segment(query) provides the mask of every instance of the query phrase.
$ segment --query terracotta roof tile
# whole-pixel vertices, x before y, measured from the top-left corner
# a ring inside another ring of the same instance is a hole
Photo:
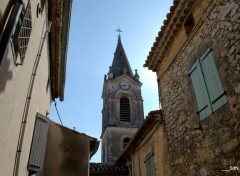
[[[151,70],[156,71],[156,64],[160,62],[156,61],[160,59],[165,55],[168,46],[170,45],[184,20],[188,15],[194,2],[194,0],[187,0],[189,1],[183,0],[174,0],[173,2],[173,6],[170,7],[170,11],[166,16],[166,20],[164,20],[163,25],[160,29],[154,43],[145,62],[144,67],[148,67]]]
[[[91,174],[96,173],[104,173],[102,172],[110,173],[108,172],[113,173],[128,173],[128,167],[125,165],[114,164],[104,163],[90,163],[90,172]]]

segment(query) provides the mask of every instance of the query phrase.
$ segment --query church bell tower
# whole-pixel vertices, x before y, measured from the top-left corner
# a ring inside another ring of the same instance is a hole
[[[103,101],[102,118],[102,132],[101,136],[102,142],[102,163],[114,163],[133,136],[142,122],[144,118],[143,107],[143,100],[141,94],[141,88],[142,84],[139,80],[139,76],[136,69],[134,75],[133,73],[121,42],[121,37],[119,33],[118,41],[112,64],[109,68],[109,71],[107,75],[105,75],[102,96]]]

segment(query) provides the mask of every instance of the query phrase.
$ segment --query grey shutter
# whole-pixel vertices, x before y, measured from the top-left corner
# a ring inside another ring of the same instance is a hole
[[[202,69],[205,81],[206,81],[206,86],[209,93],[209,95],[213,111],[213,112],[215,111],[222,106],[227,103],[227,99],[225,95],[225,92],[222,85],[217,69],[215,65],[211,51],[213,49],[209,48],[200,59],[200,62]]]
[[[42,171],[45,153],[47,141],[47,137],[49,126],[49,122],[48,118],[47,118],[42,115],[38,113],[36,116],[35,125],[33,134],[31,147],[28,164],[28,170],[34,172],[40,172]]]
[[[190,77],[192,81],[194,91],[197,103],[198,110],[198,114],[199,114],[201,120],[210,115],[212,112],[211,104],[209,98],[205,82],[200,65],[199,60],[197,60],[197,61],[192,67],[190,71]]]

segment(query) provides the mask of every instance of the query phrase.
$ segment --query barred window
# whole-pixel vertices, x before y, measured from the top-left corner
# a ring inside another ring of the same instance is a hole
[[[15,59],[15,64],[21,64],[19,65],[23,64],[23,63],[28,45],[29,40],[32,29],[31,14],[31,6],[30,1],[29,1],[24,12],[21,13],[19,17],[18,23],[14,31],[12,39],[12,45],[14,49]],[[18,53],[20,56],[20,63],[17,60]]]
[[[130,122],[130,108],[129,99],[127,97],[124,97],[120,98],[120,121],[126,122]]]

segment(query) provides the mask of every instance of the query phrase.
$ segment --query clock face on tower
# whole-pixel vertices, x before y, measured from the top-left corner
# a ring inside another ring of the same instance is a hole
[[[129,88],[129,83],[127,82],[121,82],[120,85],[121,88],[126,90],[127,89]]]

